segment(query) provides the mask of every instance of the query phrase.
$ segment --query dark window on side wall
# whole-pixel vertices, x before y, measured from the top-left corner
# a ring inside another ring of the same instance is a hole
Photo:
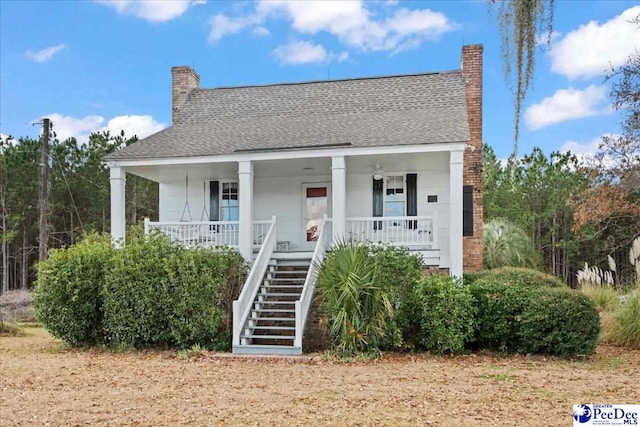
[[[474,227],[473,220],[473,185],[467,185],[463,187],[463,236],[473,236],[473,231]]]

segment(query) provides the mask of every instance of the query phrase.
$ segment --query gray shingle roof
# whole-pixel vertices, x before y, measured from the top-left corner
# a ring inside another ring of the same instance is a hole
[[[362,147],[455,142],[467,142],[469,138],[464,80],[460,71],[451,72],[260,86],[206,89],[198,88],[191,92],[174,125],[107,156],[107,160],[139,159],[219,155],[258,150],[274,150],[292,148],[317,148],[346,143],[351,147]]]

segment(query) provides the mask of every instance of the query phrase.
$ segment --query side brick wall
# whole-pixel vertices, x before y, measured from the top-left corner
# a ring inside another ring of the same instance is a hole
[[[483,74],[483,45],[468,45],[463,47],[462,54],[462,70],[466,85],[467,110],[470,133],[470,142],[464,154],[464,185],[473,185],[473,215],[474,229],[473,236],[465,236],[463,244],[463,271],[478,271],[482,269],[483,261],[483,195],[482,122],[483,118],[482,109]]]

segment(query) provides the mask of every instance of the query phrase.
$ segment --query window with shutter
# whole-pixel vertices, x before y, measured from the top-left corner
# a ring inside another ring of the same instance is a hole
[[[463,187],[463,236],[473,236],[474,231],[473,212],[473,185],[467,185]]]

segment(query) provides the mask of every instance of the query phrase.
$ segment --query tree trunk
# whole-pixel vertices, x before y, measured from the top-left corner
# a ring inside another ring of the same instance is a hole
[[[2,205],[2,230],[3,234],[2,241],[2,283],[0,287],[0,293],[4,293],[8,291],[9,282],[8,259],[8,244],[6,236],[7,236],[7,223],[6,219],[7,215],[6,208],[6,202],[4,186],[4,179],[2,183],[2,188],[0,188],[0,202]]]
[[[28,283],[28,246],[26,225],[26,221],[23,221],[22,228],[22,246],[21,250],[22,254],[21,267],[21,276],[20,289],[27,289]]]

